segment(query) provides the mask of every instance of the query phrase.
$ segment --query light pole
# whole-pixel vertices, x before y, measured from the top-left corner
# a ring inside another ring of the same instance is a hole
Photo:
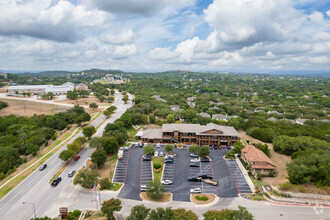
[[[32,204],[33,206],[34,215],[34,219],[36,219],[36,217],[35,204],[32,202],[21,202],[24,204]]]

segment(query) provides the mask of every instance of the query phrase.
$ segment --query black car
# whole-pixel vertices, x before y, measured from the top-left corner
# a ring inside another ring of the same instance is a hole
[[[210,161],[210,159],[208,158],[204,158],[200,160],[200,162],[209,163]]]
[[[203,179],[212,179],[212,175],[211,174],[207,174],[201,173],[203,174],[200,174],[197,176]]]
[[[202,178],[198,176],[193,176],[195,175],[191,176],[188,178],[189,183],[190,182],[198,182],[202,181]]]
[[[209,145],[209,149],[213,149],[213,145]]]
[[[47,166],[47,164],[42,164],[39,168],[40,171],[44,170]]]
[[[142,158],[143,161],[151,161],[152,160],[152,156],[148,155],[144,155]]]
[[[60,177],[56,177],[58,178],[55,178],[51,184],[51,186],[55,187],[56,185],[57,187],[58,183],[63,179]]]
[[[173,159],[169,157],[169,158],[166,159],[165,158],[164,163],[168,163],[172,164],[174,160]]]
[[[218,148],[219,147],[215,145],[213,148],[213,149],[217,150]]]
[[[198,163],[194,162],[191,162],[189,166],[192,167],[200,167],[200,163],[196,162]]]

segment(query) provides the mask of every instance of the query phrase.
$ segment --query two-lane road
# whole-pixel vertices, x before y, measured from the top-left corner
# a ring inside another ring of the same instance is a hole
[[[0,220],[22,220],[33,218],[33,204],[23,204],[23,202],[35,203],[36,213],[38,217],[42,217],[46,211],[56,200],[59,195],[65,195],[69,198],[71,193],[76,189],[72,184],[73,178],[68,178],[67,174],[72,170],[79,170],[84,164],[93,151],[93,150],[88,147],[84,148],[79,154],[81,158],[77,161],[72,161],[65,171],[61,174],[62,180],[56,187],[52,187],[49,183],[49,181],[55,174],[65,163],[58,158],[58,154],[67,148],[64,146],[46,161],[48,167],[43,171],[36,170],[32,173],[9,193],[5,197],[0,200]],[[132,106],[132,102],[130,101],[126,104],[123,103],[121,94],[116,93],[115,101],[113,105],[117,107],[117,111],[100,126],[94,136],[102,136],[105,125],[113,122],[121,116],[128,108]],[[95,127],[101,124],[106,118],[103,114],[89,124]],[[73,142],[77,138],[83,136],[81,132],[73,138],[69,143]]]

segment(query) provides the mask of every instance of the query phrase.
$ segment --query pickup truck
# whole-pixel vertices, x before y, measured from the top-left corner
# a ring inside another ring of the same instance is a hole
[[[118,159],[121,159],[123,156],[123,150],[119,150],[118,153]]]
[[[217,186],[218,185],[218,181],[211,180],[209,179],[203,179],[204,182],[211,185]]]

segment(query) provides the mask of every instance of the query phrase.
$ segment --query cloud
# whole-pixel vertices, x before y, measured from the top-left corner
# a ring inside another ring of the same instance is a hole
[[[136,45],[132,44],[124,44],[126,45],[115,46],[114,51],[112,58],[115,59],[122,59],[127,58],[129,57],[137,54],[137,49]]]
[[[330,16],[330,11],[329,9],[326,13],[329,18]]]
[[[175,59],[179,58],[180,55],[181,54],[175,51],[171,51],[170,48],[156,48],[149,52],[149,58],[153,60],[164,61],[172,60]]]
[[[127,44],[132,43],[132,42],[134,38],[134,34],[132,30],[126,30],[122,32],[121,33],[116,35],[117,34],[108,34],[104,37],[104,41],[111,44]]]
[[[170,8],[174,9],[181,8],[186,6],[191,5],[196,1],[194,0],[85,0],[84,3],[90,7],[93,7],[105,11],[118,14],[137,14],[147,16],[154,14],[158,11]]]
[[[12,0],[0,3],[0,35],[5,35],[28,36],[41,39],[46,39],[61,42],[74,42],[85,38],[85,32],[92,28],[94,28],[103,23],[105,18],[105,13],[94,10],[87,10],[85,6],[79,5],[76,6],[65,0],[58,1],[57,4],[50,6],[51,2],[50,0],[45,0],[41,1],[37,0],[27,1]]]

